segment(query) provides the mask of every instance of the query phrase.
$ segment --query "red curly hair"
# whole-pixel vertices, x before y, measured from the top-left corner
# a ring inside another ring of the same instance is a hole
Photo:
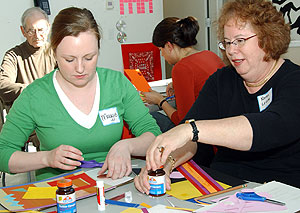
[[[218,39],[223,42],[224,38],[224,27],[230,19],[236,19],[236,24],[247,23],[251,24],[258,38],[258,46],[267,54],[263,57],[266,62],[272,59],[276,60],[279,59],[281,55],[287,52],[289,46],[290,40],[290,26],[287,22],[286,24],[283,16],[281,12],[277,11],[276,7],[268,0],[236,0],[234,1],[230,1],[224,4],[220,16],[218,20]],[[224,59],[228,60],[224,50],[223,52]]]

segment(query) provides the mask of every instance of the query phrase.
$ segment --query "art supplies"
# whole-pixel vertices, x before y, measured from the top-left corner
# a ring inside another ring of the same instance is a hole
[[[77,212],[76,203],[76,196],[74,188],[72,186],[72,180],[70,179],[62,179],[57,181],[57,186],[58,188],[56,192],[56,193],[57,213],[75,213]]]
[[[248,186],[246,185],[248,184],[244,184],[242,185],[241,185],[233,187],[227,188],[229,189],[224,189],[224,190],[209,194],[200,196],[196,198],[194,198],[195,201],[203,199],[214,196],[229,192],[240,189]]]
[[[39,187],[42,191],[44,187],[46,191],[51,187],[56,187],[58,180],[65,179],[71,179],[76,192],[77,200],[95,195],[96,195],[96,181],[84,172],[81,170],[77,170],[67,173],[61,175],[41,181],[33,182],[20,185],[5,187],[0,187],[0,202],[3,207],[13,212],[16,211],[23,211],[50,207],[56,205],[55,192],[53,198],[37,199],[23,199],[23,197],[29,188],[30,187]],[[116,187],[104,184],[105,192],[112,189]]]
[[[104,164],[105,163],[100,163],[94,160],[86,161],[82,160],[84,161],[80,161],[81,165],[79,166],[82,168],[93,168],[97,167],[102,168],[102,167]]]
[[[181,172],[185,178],[189,180],[201,193],[203,195],[214,193],[225,189],[219,184],[209,175],[202,169],[192,160],[191,160],[187,162],[178,167],[177,166],[177,170]]]
[[[236,196],[239,200],[240,199],[248,201],[256,201],[272,203],[272,204],[284,206],[285,204],[285,203],[270,199],[267,198],[259,195],[254,192],[239,192],[241,193],[237,193]]]
[[[105,201],[106,204],[118,205],[121,206],[130,207],[137,208],[139,205],[140,204],[130,203],[119,201],[107,199]]]
[[[103,181],[96,180],[98,181],[96,181],[97,185],[97,201],[98,211],[105,211],[105,202],[104,189],[104,185]]]
[[[124,69],[124,73],[125,75],[129,80],[135,87],[138,91],[145,92],[149,92],[150,87],[147,81],[141,72],[137,69]]]

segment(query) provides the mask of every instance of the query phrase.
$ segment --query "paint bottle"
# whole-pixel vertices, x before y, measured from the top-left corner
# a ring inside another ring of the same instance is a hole
[[[148,179],[150,186],[150,188],[149,195],[157,197],[162,196],[166,194],[166,186],[165,175],[165,171],[161,168],[154,171],[152,170],[148,171]]]
[[[58,188],[56,192],[57,212],[58,213],[77,213],[76,202],[76,197],[74,188],[72,186],[72,180],[68,179],[60,179],[62,180],[58,180],[57,185]]]
[[[98,180],[96,181],[97,187],[97,199],[98,211],[105,211],[105,202],[104,189],[104,185],[103,181],[98,181]]]

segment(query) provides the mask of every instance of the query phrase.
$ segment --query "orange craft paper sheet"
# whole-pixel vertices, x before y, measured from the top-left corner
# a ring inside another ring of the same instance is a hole
[[[150,87],[151,88],[143,75],[138,69],[124,69],[124,72],[126,76],[129,80],[135,87],[138,91],[147,92],[149,92]]]

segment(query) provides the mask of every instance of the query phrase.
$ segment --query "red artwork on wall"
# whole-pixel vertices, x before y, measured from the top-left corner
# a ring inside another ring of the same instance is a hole
[[[147,81],[149,82],[159,80],[163,79],[162,78],[161,63],[160,56],[160,52],[158,48],[151,43],[142,43],[140,44],[123,44],[121,45],[123,61],[124,69],[139,69],[144,76]]]

